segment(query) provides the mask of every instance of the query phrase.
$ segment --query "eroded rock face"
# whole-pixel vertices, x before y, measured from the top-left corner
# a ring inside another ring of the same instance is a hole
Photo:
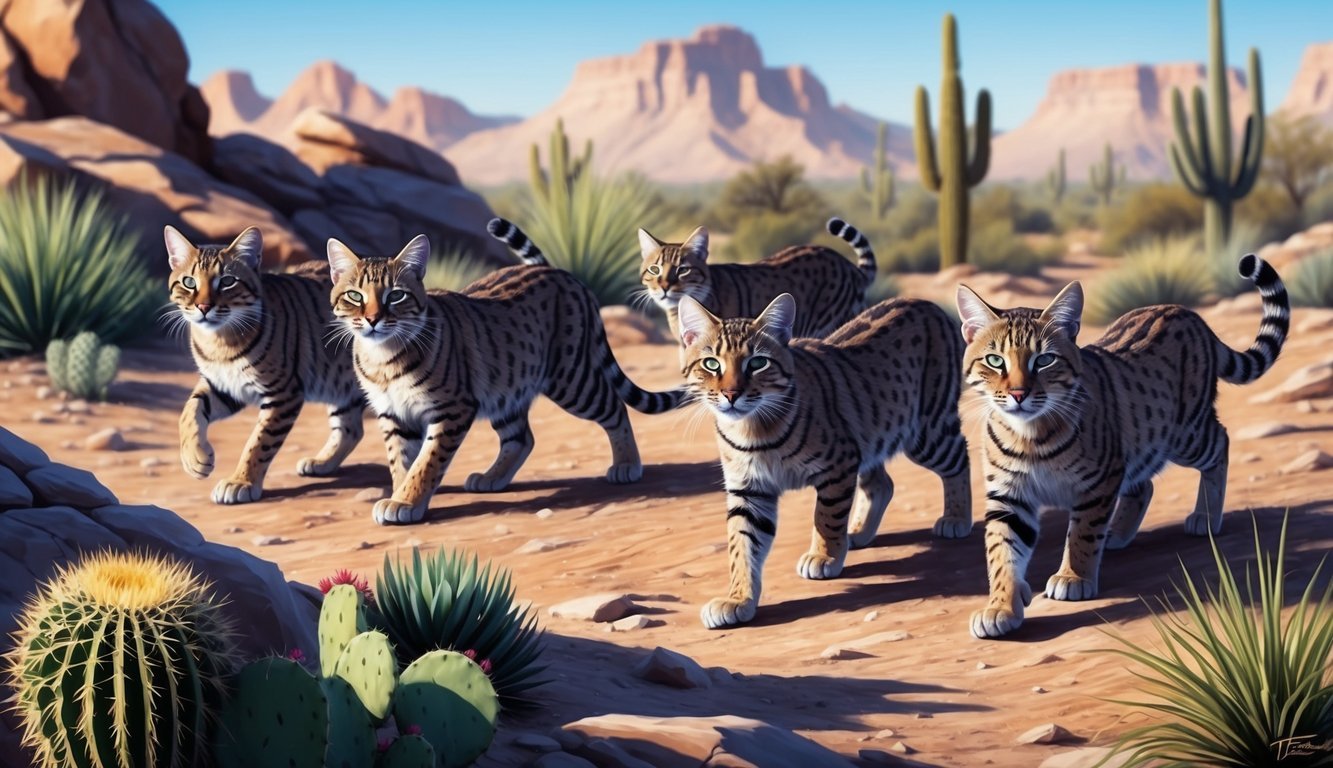
[[[41,120],[78,114],[117,128],[162,149],[173,151],[195,162],[207,164],[212,149],[207,131],[209,112],[200,92],[186,81],[189,62],[179,34],[165,16],[146,0],[0,0],[0,108],[23,120]]]
[[[151,506],[124,506],[88,472],[51,462],[40,449],[0,427],[0,572],[6,575],[0,582],[0,654],[9,652],[19,612],[38,584],[84,553],[107,549],[148,551],[182,560],[213,583],[217,594],[228,597],[225,609],[244,631],[237,636],[246,657],[288,652],[291,648],[316,648],[315,630],[319,603],[307,588],[287,583],[277,566],[238,549],[206,541],[194,527],[171,511]],[[31,758],[19,748],[17,723],[6,707],[0,714],[0,766],[28,765]]]

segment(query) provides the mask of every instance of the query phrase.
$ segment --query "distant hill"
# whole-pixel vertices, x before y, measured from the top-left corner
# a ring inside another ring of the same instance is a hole
[[[1333,126],[1333,41],[1308,45],[1303,55],[1299,69],[1279,110],[1284,113],[1294,115],[1313,115]]]

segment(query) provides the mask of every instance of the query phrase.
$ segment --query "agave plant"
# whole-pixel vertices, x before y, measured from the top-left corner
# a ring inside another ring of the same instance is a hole
[[[1130,250],[1116,267],[1099,280],[1090,297],[1085,316],[1086,321],[1095,324],[1106,324],[1134,309],[1161,304],[1177,304],[1195,306],[1201,303],[1214,287],[1206,265],[1201,265],[1199,247],[1196,237],[1175,236],[1145,243]]]
[[[453,245],[436,251],[428,262],[424,280],[425,288],[435,290],[460,291],[492,271],[492,267],[479,259],[465,246]]]
[[[1122,647],[1107,650],[1144,669],[1134,673],[1143,681],[1150,700],[1116,702],[1146,711],[1154,721],[1124,734],[1115,753],[1128,755],[1128,765],[1248,767],[1280,765],[1295,768],[1333,765],[1333,580],[1319,590],[1323,567],[1322,561],[1284,623],[1282,615],[1285,585],[1286,523],[1284,519],[1276,556],[1263,550],[1255,523],[1256,572],[1253,579],[1247,570],[1242,583],[1213,542],[1213,554],[1219,573],[1217,585],[1201,589],[1187,570],[1175,590],[1185,609],[1185,617],[1177,617],[1164,597],[1161,613],[1154,611],[1153,622],[1161,643],[1148,648],[1111,632]]]
[[[1327,248],[1303,258],[1294,268],[1291,280],[1291,295],[1292,303],[1298,306],[1319,307],[1333,307],[1333,248]]]
[[[522,700],[520,694],[545,682],[539,675],[546,668],[536,664],[542,649],[542,636],[529,609],[516,609],[510,573],[505,570],[480,565],[476,556],[441,549],[425,560],[418,549],[414,549],[410,564],[386,558],[376,584],[378,616],[374,617],[392,642],[400,659],[404,665],[434,649],[474,651],[474,657],[490,661],[490,678],[498,694],[509,705]]]

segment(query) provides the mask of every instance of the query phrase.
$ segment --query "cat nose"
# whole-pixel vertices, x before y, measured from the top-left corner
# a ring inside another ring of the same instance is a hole
[[[1021,403],[1027,396],[1030,390],[1025,388],[1015,388],[1013,389],[1009,389],[1009,395],[1013,398],[1016,403]]]
[[[742,393],[740,389],[724,389],[721,393],[730,403],[734,404],[736,400],[740,397]]]
[[[206,315],[209,310],[214,305],[208,304],[196,304],[196,308],[200,311],[201,315]]]

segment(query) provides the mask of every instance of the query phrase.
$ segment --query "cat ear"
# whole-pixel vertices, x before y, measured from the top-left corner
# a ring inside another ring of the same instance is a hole
[[[716,328],[720,322],[718,318],[713,315],[696,300],[688,296],[683,296],[678,306],[678,326],[682,342],[686,346],[691,345],[699,336]]]
[[[640,228],[637,232],[641,251],[644,258],[648,258],[660,248],[661,242],[644,229]]]
[[[418,280],[424,280],[426,268],[430,253],[430,242],[426,235],[420,233],[407,243],[394,260],[400,263],[413,272]]]
[[[196,249],[183,234],[171,225],[165,225],[164,230],[164,236],[169,264],[173,271],[181,269],[186,265],[194,254]]]
[[[334,238],[329,238],[327,245],[327,255],[330,268],[331,279],[334,284],[339,283],[349,272],[353,270],[360,260],[346,245]]]
[[[962,333],[966,343],[971,343],[978,334],[992,323],[999,319],[997,312],[974,291],[965,285],[960,284],[957,291],[956,299],[962,326]]]
[[[765,331],[776,338],[784,345],[791,339],[796,315],[796,303],[793,297],[786,292],[776,297],[762,313],[756,319],[756,323],[763,326]]]
[[[228,247],[228,251],[238,257],[252,270],[258,271],[262,256],[263,245],[262,234],[258,228],[252,226],[244,230]]]
[[[1041,314],[1040,319],[1052,325],[1065,332],[1071,340],[1075,340],[1081,327],[1081,318],[1084,302],[1084,295],[1080,282],[1074,281],[1063,288]]]
[[[692,251],[702,259],[706,261],[709,253],[709,234],[707,230],[704,226],[699,226],[688,237],[683,244],[684,249]]]

